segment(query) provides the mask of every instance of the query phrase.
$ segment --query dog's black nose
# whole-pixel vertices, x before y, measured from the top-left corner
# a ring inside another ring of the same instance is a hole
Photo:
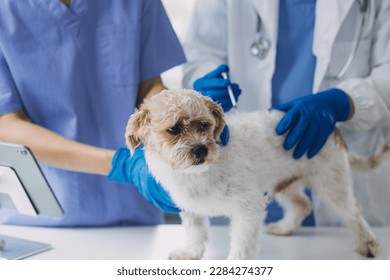
[[[198,145],[193,148],[192,148],[191,152],[197,157],[195,158],[201,159],[205,158],[207,156],[208,152],[208,148],[204,145]]]

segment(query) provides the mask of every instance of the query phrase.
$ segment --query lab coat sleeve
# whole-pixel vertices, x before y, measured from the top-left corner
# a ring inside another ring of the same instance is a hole
[[[18,94],[8,66],[4,55],[2,51],[0,45],[0,115],[17,111],[23,107]]]
[[[374,29],[371,53],[371,63],[372,67],[370,75],[365,78],[355,78],[347,79],[337,86],[349,94],[354,104],[355,110],[355,114],[351,120],[340,125],[343,128],[354,131],[363,130],[367,130],[376,127],[390,126],[390,19],[390,1],[383,1],[377,3],[376,21]]]
[[[193,88],[193,84],[195,80],[203,76],[214,69],[221,64],[227,64],[227,14],[227,5],[226,0],[197,0],[194,5],[194,9],[185,41],[183,45],[188,62],[183,66],[183,87],[188,88]]]

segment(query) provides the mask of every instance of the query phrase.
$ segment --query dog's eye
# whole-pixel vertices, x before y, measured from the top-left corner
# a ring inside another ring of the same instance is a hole
[[[180,123],[176,123],[175,125],[167,130],[170,134],[175,135],[175,136],[180,134],[182,132],[183,128],[182,124]]]
[[[202,122],[199,128],[199,131],[202,132],[206,132],[208,130],[209,126],[209,124],[204,122],[203,124]]]

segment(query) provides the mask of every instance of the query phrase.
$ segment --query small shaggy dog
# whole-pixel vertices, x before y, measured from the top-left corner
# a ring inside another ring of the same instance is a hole
[[[310,160],[304,157],[295,161],[290,152],[286,152],[282,147],[283,138],[275,134],[275,128],[283,113],[278,111],[269,111],[237,114],[226,119],[230,132],[229,143],[222,147],[219,140],[225,124],[222,108],[210,99],[192,90],[166,90],[145,101],[138,112],[132,115],[126,128],[126,142],[131,151],[143,142],[147,164],[152,174],[169,193],[176,204],[182,210],[181,217],[188,239],[184,246],[171,252],[170,259],[201,259],[204,253],[207,239],[208,216],[228,216],[231,221],[231,243],[228,259],[254,259],[257,254],[258,233],[265,215],[265,208],[270,194],[274,195],[286,211],[283,219],[266,227],[267,232],[278,235],[289,235],[298,228],[303,220],[311,210],[311,205],[302,188],[309,186],[321,196],[323,200],[341,216],[350,229],[357,242],[357,252],[366,257],[376,257],[379,250],[379,244],[368,224],[361,214],[353,194],[350,166],[362,169],[371,169],[380,163],[390,147],[388,142],[381,154],[372,156],[366,160],[349,155],[340,133],[336,129],[318,155]]]

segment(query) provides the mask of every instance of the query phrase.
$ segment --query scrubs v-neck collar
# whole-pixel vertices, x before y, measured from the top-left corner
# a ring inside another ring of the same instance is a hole
[[[42,5],[46,7],[51,14],[61,23],[66,26],[72,29],[79,27],[81,21],[82,15],[86,12],[88,5],[89,1],[83,0],[72,0],[70,6],[68,7],[60,0],[41,0]]]

